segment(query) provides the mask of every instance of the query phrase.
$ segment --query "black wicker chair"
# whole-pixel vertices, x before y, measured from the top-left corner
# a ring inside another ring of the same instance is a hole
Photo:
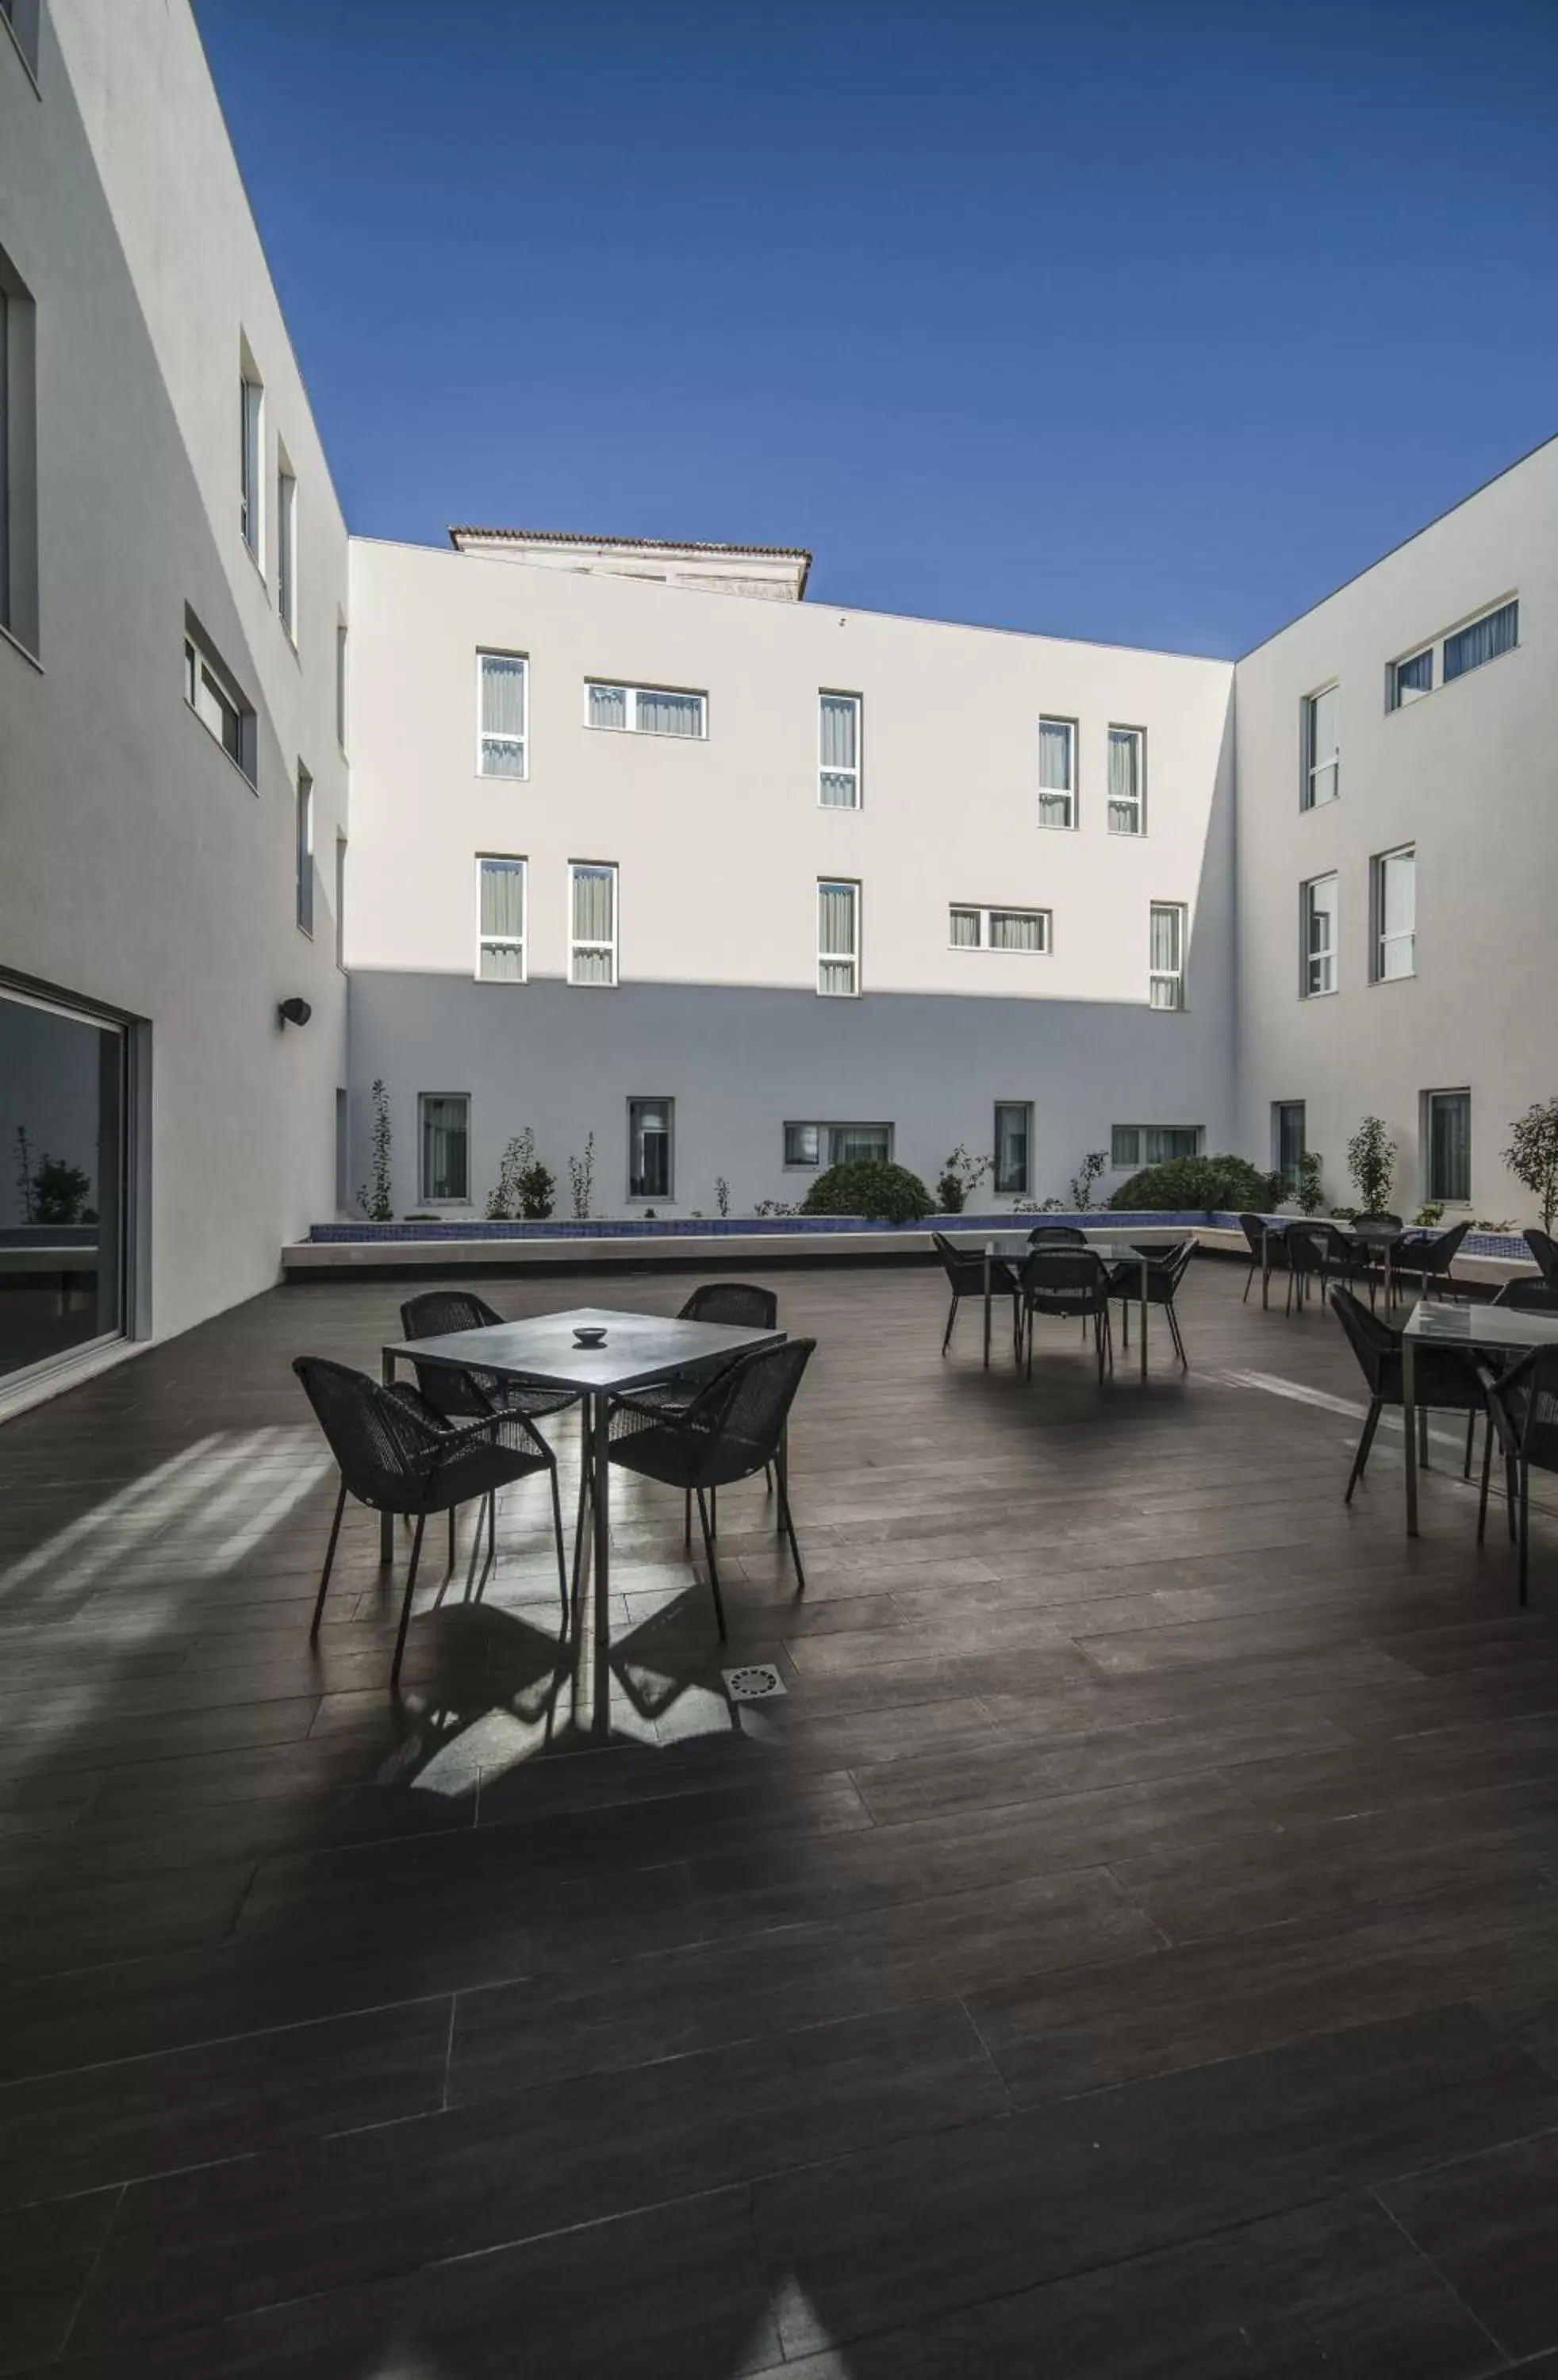
[[[415,1528],[390,1682],[397,1682],[404,1652],[426,1519],[470,1501],[489,1504],[489,1565],[492,1560],[496,1528],[491,1516],[498,1489],[544,1471],[550,1475],[561,1596],[565,1622],[568,1612],[568,1578],[554,1454],[523,1415],[493,1414],[457,1426],[451,1424],[407,1383],[392,1390],[345,1366],[320,1357],[298,1357],[293,1365],[339,1467],[340,1486],[310,1630],[312,1639],[321,1624],[347,1494],[373,1510],[413,1518]]]
[[[726,1635],[709,1500],[716,1488],[746,1480],[773,1465],[777,1471],[781,1525],[788,1540],[800,1592],[806,1585],[789,1500],[784,1438],[789,1411],[816,1342],[799,1338],[741,1356],[723,1369],[681,1413],[670,1415],[629,1394],[614,1402],[609,1460],[697,1498],[719,1635]]]
[[[424,1399],[447,1419],[456,1420],[515,1412],[533,1421],[563,1411],[580,1401],[576,1391],[544,1389],[509,1381],[476,1367],[456,1371],[445,1366],[414,1363],[417,1384]],[[505,1318],[473,1292],[434,1289],[404,1301],[399,1310],[404,1339],[411,1342],[503,1324]]]
[[[1086,1232],[1077,1227],[1061,1224],[1041,1224],[1031,1229],[1028,1235],[1029,1246],[1032,1248],[1049,1245],[1087,1246]]]
[[[983,1253],[959,1249],[946,1235],[932,1231],[931,1236],[950,1286],[951,1295],[941,1354],[947,1354],[959,1305],[964,1298],[983,1300],[985,1290],[985,1260]],[[991,1258],[991,1284],[992,1294],[1010,1295],[1014,1301],[1014,1337],[1016,1329],[1016,1277],[1010,1265],[999,1257]]]
[[[1237,1219],[1247,1242],[1250,1258],[1241,1302],[1247,1302],[1251,1282],[1263,1269],[1268,1270],[1285,1261],[1284,1250],[1284,1227],[1268,1222],[1266,1219],[1252,1212],[1241,1212]]]
[[[1040,1315],[1059,1318],[1082,1318],[1092,1322],[1099,1377],[1102,1382],[1106,1359],[1113,1371],[1113,1351],[1109,1307],[1111,1287],[1109,1268],[1097,1251],[1084,1245],[1080,1247],[1056,1246],[1034,1248],[1024,1261],[1018,1278],[1023,1330],[1027,1346],[1027,1374],[1031,1379],[1034,1318]]]
[[[1464,1220],[1446,1231],[1415,1230],[1406,1232],[1391,1253],[1392,1272],[1398,1277],[1404,1272],[1415,1273],[1419,1277],[1423,1297],[1429,1297],[1437,1282],[1442,1297],[1447,1286],[1452,1296],[1457,1293],[1452,1272],[1453,1263],[1469,1230],[1469,1220]]]
[[[1529,1475],[1530,1466],[1558,1472],[1558,1347],[1536,1349],[1498,1378],[1486,1381],[1486,1399],[1491,1426],[1483,1461],[1479,1543],[1484,1536],[1492,1440],[1496,1433],[1505,1458],[1511,1531],[1517,1544],[1518,1595],[1522,1607],[1528,1602]]]
[[[779,1303],[775,1293],[757,1285],[736,1282],[714,1282],[702,1284],[692,1292],[678,1310],[677,1318],[751,1330],[776,1330]],[[726,1354],[704,1360],[634,1394],[635,1408],[674,1417],[687,1411],[707,1384],[741,1357]],[[690,1544],[691,1494],[688,1490],[684,1513],[684,1542]],[[765,1466],[765,1486],[773,1490],[773,1466]],[[717,1507],[712,1498],[712,1515],[717,1535]]]
[[[1369,1312],[1350,1292],[1337,1287],[1330,1292],[1330,1303],[1348,1339],[1368,1383],[1370,1402],[1343,1500],[1349,1504],[1356,1487],[1363,1477],[1382,1410],[1403,1405],[1402,1333]],[[1415,1350],[1415,1403],[1418,1415],[1419,1458],[1426,1465],[1429,1411],[1449,1411],[1467,1414],[1467,1466],[1468,1470],[1477,1416],[1487,1409],[1486,1378],[1472,1356],[1456,1349],[1421,1345]]]
[[[1380,1275],[1376,1252],[1334,1223],[1325,1222],[1303,1227],[1319,1233],[1323,1243],[1326,1259],[1323,1287],[1339,1279],[1345,1284],[1358,1284],[1367,1290],[1371,1311],[1374,1307]]]
[[[1548,1286],[1558,1289],[1558,1244],[1544,1231],[1533,1227],[1524,1232],[1529,1253],[1539,1268],[1542,1280]]]
[[[1175,1300],[1194,1252],[1196,1243],[1187,1240],[1175,1247],[1151,1251],[1146,1269],[1146,1304],[1164,1308],[1175,1347],[1183,1368],[1189,1368]],[[1126,1259],[1113,1265],[1110,1274],[1110,1295],[1122,1305],[1123,1344],[1128,1350],[1131,1310],[1142,1302],[1142,1267]]]
[[[1550,1286],[1546,1281],[1515,1279],[1501,1288],[1491,1302],[1495,1306],[1542,1313],[1558,1313],[1558,1286]]]
[[[1284,1312],[1292,1314],[1296,1289],[1300,1310],[1306,1301],[1311,1281],[1319,1280],[1322,1293],[1333,1260],[1329,1224],[1295,1220],[1284,1226],[1284,1241],[1289,1277]]]

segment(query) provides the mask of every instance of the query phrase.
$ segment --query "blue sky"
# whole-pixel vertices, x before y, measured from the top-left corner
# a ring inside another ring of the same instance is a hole
[[[351,528],[364,534],[440,543],[452,521],[810,546],[822,600],[1180,650],[1237,653],[1558,428],[1558,4],[1544,0],[196,0],[198,17]]]

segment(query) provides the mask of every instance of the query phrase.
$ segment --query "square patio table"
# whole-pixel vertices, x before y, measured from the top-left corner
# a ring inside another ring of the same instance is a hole
[[[382,1378],[388,1386],[402,1360],[484,1372],[520,1384],[570,1391],[584,1398],[587,1443],[592,1455],[591,1519],[597,1720],[605,1718],[601,1705],[609,1658],[609,1413],[615,1397],[651,1386],[712,1359],[729,1359],[783,1342],[787,1334],[610,1309],[584,1308],[386,1346],[382,1352]],[[607,1336],[599,1347],[579,1347],[572,1335],[580,1327],[603,1327]],[[381,1561],[387,1566],[393,1558],[393,1518],[381,1517]]]
[[[1423,1300],[1417,1305],[1403,1331],[1403,1417],[1406,1440],[1406,1534],[1418,1536],[1418,1456],[1416,1421],[1415,1352],[1418,1345],[1454,1346],[1468,1352],[1487,1352],[1519,1356],[1538,1348],[1558,1343],[1558,1316],[1501,1305],[1453,1306]]]
[[[1082,1231],[1087,1245],[1102,1255],[1113,1254],[1116,1263],[1137,1258],[1140,1264],[1140,1377],[1148,1378],[1148,1280],[1152,1249],[1199,1242],[1195,1230],[1184,1227],[1144,1226],[1138,1229],[1076,1227]],[[996,1264],[1019,1265],[1032,1252],[1026,1233],[987,1239],[984,1247],[984,1366],[989,1367],[992,1329],[992,1303]],[[1057,1241],[1052,1245],[1064,1249],[1065,1243]]]

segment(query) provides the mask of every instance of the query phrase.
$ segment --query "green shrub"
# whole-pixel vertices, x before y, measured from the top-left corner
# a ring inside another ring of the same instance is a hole
[[[902,1166],[882,1160],[856,1160],[829,1168],[811,1184],[800,1211],[809,1215],[861,1217],[901,1223],[921,1220],[936,1210],[936,1203],[921,1179]]]
[[[1176,1210],[1269,1211],[1274,1209],[1282,1194],[1281,1177],[1260,1171],[1238,1156],[1223,1155],[1170,1160],[1139,1172],[1115,1192],[1109,1204],[1117,1210]]]

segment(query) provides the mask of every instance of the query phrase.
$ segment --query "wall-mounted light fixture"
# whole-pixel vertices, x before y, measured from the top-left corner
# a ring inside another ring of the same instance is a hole
[[[282,1001],[278,1006],[278,1020],[283,1026],[289,1023],[300,1027],[307,1025],[312,1014],[310,1004],[301,997],[293,997]]]

